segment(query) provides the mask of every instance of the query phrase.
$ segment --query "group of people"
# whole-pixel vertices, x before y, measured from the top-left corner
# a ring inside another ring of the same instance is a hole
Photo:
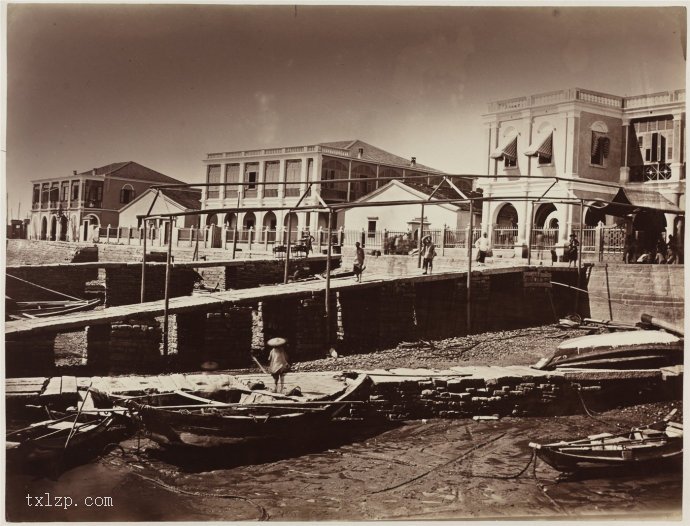
[[[666,264],[672,264],[679,263],[679,256],[675,236],[669,235],[667,240],[664,240],[663,236],[659,235],[654,247],[645,247],[640,254],[637,239],[631,234],[626,237],[624,249],[623,260],[626,263],[643,263]]]

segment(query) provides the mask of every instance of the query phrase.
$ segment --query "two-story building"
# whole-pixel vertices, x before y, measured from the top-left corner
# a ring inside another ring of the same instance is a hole
[[[75,170],[71,176],[32,180],[33,187],[32,208],[29,235],[31,239],[73,241],[90,241],[94,227],[109,226],[116,227],[119,223],[119,210],[155,184],[178,184],[183,182],[131,161],[111,164],[79,173]]]
[[[487,202],[483,205],[483,228],[497,244],[506,244],[506,239],[523,244],[528,238],[529,213],[532,205],[524,199],[509,199],[514,196],[562,198],[584,201],[585,205],[612,200],[629,206],[602,208],[584,207],[583,224],[593,226],[601,222],[626,224],[628,234],[635,232],[642,244],[653,243],[660,233],[674,234],[679,241],[683,236],[683,216],[685,196],[685,90],[624,97],[574,88],[490,102],[485,117],[487,174],[496,177],[481,181],[485,196],[507,200]],[[580,205],[545,201],[534,205],[533,227],[555,230],[558,246],[567,243],[569,235],[580,226]],[[573,181],[560,181],[552,187],[553,180],[540,179],[533,176],[560,176]]]
[[[205,189],[202,201],[202,210],[225,208],[289,207],[296,205],[310,182],[325,182],[313,185],[302,205],[319,205],[319,196],[327,203],[339,203],[352,202],[386,184],[389,178],[405,179],[410,176],[426,176],[428,184],[438,180],[443,172],[417,163],[414,157],[407,159],[385,151],[359,140],[349,140],[289,147],[212,153],[207,154],[204,164],[206,183],[259,182],[268,184],[238,186],[209,186]],[[284,210],[260,212],[250,211],[218,215],[214,213],[204,215],[204,224],[244,229],[254,228],[258,232],[273,232],[288,227],[288,213]],[[293,213],[291,221],[293,232],[305,229],[315,231],[319,228],[327,228],[327,213],[316,211]],[[338,213],[335,228],[343,226],[343,213]],[[342,182],[327,182],[341,179],[367,179],[364,181]]]

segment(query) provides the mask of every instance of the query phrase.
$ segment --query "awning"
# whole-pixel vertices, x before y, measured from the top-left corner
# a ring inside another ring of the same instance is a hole
[[[591,154],[593,157],[597,155],[600,150],[602,151],[604,157],[608,156],[610,144],[610,140],[605,133],[594,131],[592,131],[592,145]]]
[[[622,191],[630,204],[642,208],[652,209],[669,213],[676,213],[681,212],[681,209],[676,205],[657,191],[651,190],[636,190],[628,188],[623,188]]]
[[[526,152],[525,150],[525,155],[532,157],[535,156],[552,157],[553,132],[551,132],[540,144],[536,143],[530,146]]]
[[[517,160],[517,136],[516,136],[503,146],[498,148],[491,154],[491,158],[499,160],[505,158],[509,160]]]
[[[614,200],[620,188],[616,187],[597,186],[590,189],[584,189],[574,188],[570,189],[570,192],[575,198],[587,201],[598,201],[608,203]]]

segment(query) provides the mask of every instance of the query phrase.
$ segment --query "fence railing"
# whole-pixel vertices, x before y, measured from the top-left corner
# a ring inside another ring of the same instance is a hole
[[[288,233],[285,228],[272,229],[266,228],[242,228],[235,232],[234,228],[213,226],[197,228],[193,227],[174,228],[170,237],[164,227],[151,227],[146,228],[147,243],[151,246],[167,246],[169,237],[175,247],[192,247],[198,243],[200,247],[229,249],[235,244],[245,246],[249,246],[250,250],[271,252],[276,247],[287,245]],[[419,231],[394,231],[382,230],[370,231],[341,228],[332,232],[331,244],[335,246],[353,247],[357,241],[367,250],[379,250],[384,254],[408,254],[419,246]],[[616,226],[584,227],[579,237],[583,253],[617,254],[625,251],[626,229]],[[92,227],[88,240],[99,243],[111,243],[143,245],[143,228],[131,227],[107,227]],[[422,236],[429,235],[438,249],[466,249],[469,229],[445,229],[424,229]],[[563,248],[568,242],[562,238],[563,232],[554,228],[534,228],[532,232],[532,251],[537,251]],[[328,231],[320,227],[315,233],[305,229],[291,229],[290,236],[292,246],[311,243],[314,253],[327,248]],[[513,249],[518,239],[518,228],[494,228],[491,238],[491,248],[496,249]],[[474,228],[471,237],[473,245],[482,234],[482,229]],[[573,230],[579,234],[579,229]]]

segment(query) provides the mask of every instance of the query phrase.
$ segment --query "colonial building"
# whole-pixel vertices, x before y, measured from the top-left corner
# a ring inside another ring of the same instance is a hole
[[[75,170],[71,176],[40,179],[32,180],[33,190],[31,220],[29,234],[32,239],[52,240],[85,241],[90,240],[94,227],[119,226],[119,210],[154,184],[174,184],[183,182],[155,171],[132,161],[111,164],[80,173]]]
[[[202,209],[268,207],[295,206],[311,181],[326,181],[326,184],[314,185],[306,198],[302,201],[302,205],[319,205],[319,196],[327,203],[341,203],[354,201],[385,184],[380,178],[405,178],[414,175],[428,176],[427,183],[433,183],[444,172],[416,163],[416,158],[407,159],[390,153],[358,140],[349,140],[297,146],[244,151],[209,153],[204,161],[204,169],[207,183],[233,182],[263,182],[276,184],[236,186],[208,186],[202,200]],[[259,234],[257,239],[262,239],[263,232],[269,232],[269,236],[275,236],[275,231],[288,225],[288,212],[277,210],[265,212],[251,211],[219,215],[214,213],[206,214],[203,221],[207,225],[226,225],[231,229],[255,229]],[[315,231],[320,227],[327,228],[327,212],[293,212],[292,231],[307,229]],[[329,180],[363,178],[367,181],[327,183]],[[335,227],[343,226],[343,213],[337,215]],[[296,183],[289,185],[277,184],[280,182]]]
[[[598,201],[615,201],[635,207],[609,207],[601,210],[585,207],[584,224],[589,225],[618,222],[626,226],[628,233],[635,232],[643,244],[653,243],[659,233],[674,234],[678,240],[682,239],[685,184],[685,90],[623,97],[574,88],[491,102],[485,117],[487,174],[496,178],[482,180],[481,185],[487,197],[538,196],[559,197],[584,200],[586,205]],[[524,243],[528,236],[530,205],[526,200],[515,200],[485,202],[483,208],[483,227],[497,244]],[[542,204],[535,204],[533,222],[535,228],[549,228],[555,231],[558,245],[567,243],[569,234],[580,226],[580,205],[549,203],[547,198]],[[562,181],[550,188],[554,180],[536,179],[537,175],[571,178],[575,181]],[[607,183],[598,187],[590,182]]]

